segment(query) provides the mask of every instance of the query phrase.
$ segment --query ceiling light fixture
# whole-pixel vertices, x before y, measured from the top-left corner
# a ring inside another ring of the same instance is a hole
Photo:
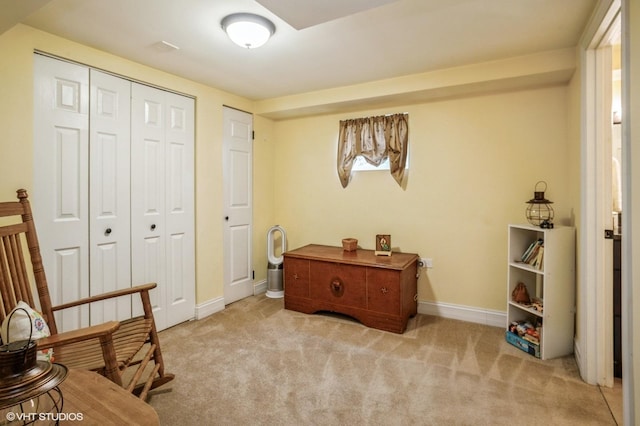
[[[266,43],[271,36],[275,33],[275,25],[269,20],[261,16],[249,13],[237,13],[229,15],[222,19],[221,24],[222,27],[232,41],[242,47],[250,49],[259,47]]]

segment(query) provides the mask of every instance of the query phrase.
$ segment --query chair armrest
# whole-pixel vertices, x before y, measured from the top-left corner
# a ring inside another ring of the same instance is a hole
[[[105,293],[98,295],[82,299],[52,307],[52,311],[57,311],[81,305],[95,302],[117,297],[148,291],[156,287],[157,283],[149,283],[147,284],[139,285],[128,288]]]
[[[120,323],[116,321],[111,321],[97,325],[57,334],[39,339],[37,343],[38,350],[56,347],[100,337],[111,335],[120,328]]]

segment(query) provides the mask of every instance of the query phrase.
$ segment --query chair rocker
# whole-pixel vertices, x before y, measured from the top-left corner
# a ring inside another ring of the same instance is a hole
[[[55,361],[71,368],[92,370],[97,372],[145,400],[149,391],[172,380],[175,375],[165,373],[161,350],[153,316],[149,293],[157,284],[152,283],[107,293],[56,306],[52,306],[34,222],[26,189],[17,190],[18,201],[0,202],[0,308],[0,323],[8,316],[20,300],[35,308],[30,276],[33,276],[41,311],[52,335],[37,341],[38,350],[53,348]],[[55,320],[54,313],[66,309],[136,293],[141,297],[144,315],[122,321],[110,321],[105,323],[67,332],[58,332]],[[26,256],[22,249],[25,245],[30,253]],[[29,261],[32,270],[26,269]]]

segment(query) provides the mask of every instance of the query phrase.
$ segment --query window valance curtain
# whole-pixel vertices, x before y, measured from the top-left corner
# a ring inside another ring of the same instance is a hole
[[[347,186],[351,177],[351,172],[355,158],[360,155],[369,163],[378,167],[387,157],[389,158],[390,172],[400,186],[404,176],[408,147],[408,114],[394,114],[346,120],[340,121],[337,166],[338,173],[343,189]]]

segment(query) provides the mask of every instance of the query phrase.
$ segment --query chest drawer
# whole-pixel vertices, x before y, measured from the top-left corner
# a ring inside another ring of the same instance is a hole
[[[397,271],[372,268],[367,268],[367,295],[368,309],[373,311],[395,315],[401,314],[401,306],[400,273]]]
[[[351,307],[366,308],[366,267],[361,266],[347,265],[332,262],[312,261],[310,264],[310,297],[314,299],[321,300],[341,305],[346,305]]]
[[[286,258],[284,262],[284,284],[286,293],[292,296],[309,297],[309,266],[310,262],[308,260],[291,258]]]

